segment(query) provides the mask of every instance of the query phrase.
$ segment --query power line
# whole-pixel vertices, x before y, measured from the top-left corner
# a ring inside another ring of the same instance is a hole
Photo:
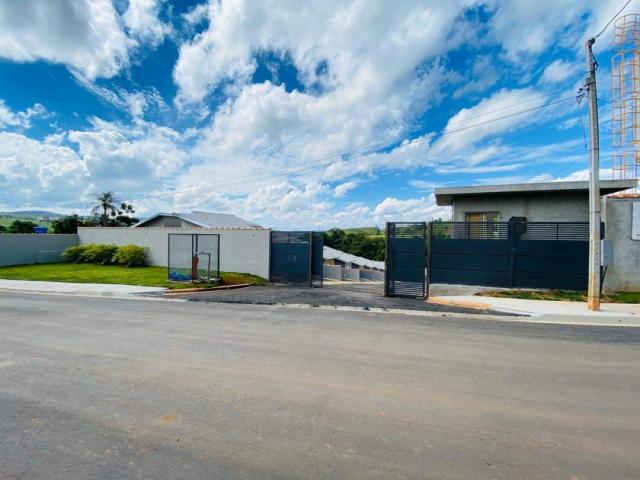
[[[287,167],[280,169],[260,172],[238,178],[230,182],[225,183],[225,186],[231,186],[249,180],[257,180],[265,178],[269,178],[275,175],[286,174],[299,173],[313,170],[331,165],[336,160],[341,160],[345,155],[345,151],[341,153],[332,155],[303,162],[295,166]],[[401,144],[403,148],[424,143],[428,141],[486,125],[545,108],[571,100],[575,100],[575,96],[571,96],[519,111],[452,130],[447,130],[429,135]],[[188,193],[194,191],[199,187],[209,182],[201,182],[200,184],[184,189],[167,192],[146,194],[141,197],[141,199],[151,198],[182,193]],[[379,152],[371,152],[371,146],[359,149],[365,151],[347,160],[352,160],[374,154]],[[389,142],[376,144],[381,147],[390,147]],[[132,200],[136,200],[136,195],[128,197]],[[512,107],[529,102],[525,101],[510,107]],[[503,110],[509,107],[504,107],[495,111]],[[80,202],[72,204],[80,206]],[[352,152],[357,151],[355,148]],[[471,120],[471,118],[465,120]]]
[[[567,89],[558,89],[554,90],[551,90],[548,94],[535,97],[529,99],[521,102],[503,107],[490,111],[481,113],[470,117],[466,117],[462,119],[452,122],[448,122],[447,125],[452,125],[465,122],[472,119],[484,116],[502,111],[507,110],[526,104],[530,103],[537,100],[543,100],[547,98],[554,93],[561,91],[565,91]]]
[[[538,106],[523,110],[499,117],[470,125],[453,130],[448,130],[416,139],[400,145],[402,147],[409,147],[417,144],[421,144],[434,139],[443,137],[496,122],[534,111],[564,102],[576,99],[572,96],[542,104]],[[329,165],[333,162],[319,164],[308,169],[299,169],[296,167],[290,167],[278,171],[274,171],[273,174],[280,173],[295,173],[312,169],[321,168]],[[263,173],[268,173],[270,177],[272,172],[262,172],[252,176],[244,177],[227,184],[231,185],[256,176],[260,178]],[[362,153],[354,158],[359,158],[367,155],[370,153]],[[317,160],[313,160],[299,165],[301,165],[318,162]],[[335,155],[331,157],[334,160],[343,155]]]
[[[628,0],[625,4],[609,21],[600,32],[593,37],[595,39],[599,38],[606,30],[611,24],[622,12],[631,2],[631,0]]]

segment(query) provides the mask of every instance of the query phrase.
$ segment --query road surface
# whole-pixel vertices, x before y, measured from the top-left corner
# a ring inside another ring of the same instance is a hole
[[[640,479],[640,329],[552,325],[261,306],[0,293],[0,479],[292,479],[296,478],[459,479]]]

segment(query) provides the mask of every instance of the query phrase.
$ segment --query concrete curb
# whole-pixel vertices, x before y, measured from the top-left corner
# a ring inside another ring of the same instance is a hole
[[[167,290],[163,292],[165,296],[172,296],[177,295],[198,293],[222,290],[229,290],[243,288],[248,287],[254,285],[253,283],[246,283],[242,284],[239,284],[222,286],[203,288],[175,289],[177,290]]]
[[[448,306],[462,307],[475,309],[488,310],[496,310],[490,304],[486,303],[474,302],[459,300],[454,300],[443,297],[436,296],[434,297],[429,297],[426,301],[426,303]]]
[[[13,293],[38,294],[67,295],[74,296],[104,297],[102,298],[128,298],[144,296],[150,296],[153,292],[148,292],[142,291],[138,292],[124,293],[101,291],[51,291],[29,290],[16,290],[0,288],[0,292]]]
[[[232,305],[247,305],[272,307],[327,310],[338,311],[368,313],[375,313],[398,314],[409,316],[440,318],[449,317],[471,320],[537,324],[576,326],[607,327],[640,328],[640,323],[632,324],[625,324],[620,320],[616,323],[605,322],[581,321],[572,316],[556,319],[550,318],[540,315],[533,316],[527,313],[503,312],[504,313],[513,313],[513,315],[494,315],[482,313],[476,313],[438,312],[430,311],[387,308],[320,305],[305,304],[283,303],[228,301],[214,301],[206,303]]]

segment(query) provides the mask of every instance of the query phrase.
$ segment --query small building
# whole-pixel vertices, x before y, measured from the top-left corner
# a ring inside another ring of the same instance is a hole
[[[586,285],[588,246],[589,186],[587,181],[573,181],[502,185],[485,185],[439,188],[435,190],[437,206],[452,206],[452,223],[446,222],[439,226],[432,243],[436,252],[430,268],[443,283],[463,283],[476,285],[554,288],[572,288],[566,285]],[[634,234],[634,218],[640,224],[640,198],[622,193],[637,186],[637,180],[624,180],[604,180],[600,182],[602,221],[605,227],[605,242],[602,249],[609,254],[603,259],[604,291],[640,291],[640,237]]]
[[[101,243],[119,245],[132,244],[148,248],[148,264],[156,266],[169,266],[169,235],[187,236],[197,235],[204,239],[208,235],[218,236],[219,266],[220,271],[250,273],[265,278],[270,278],[270,240],[271,230],[254,223],[233,215],[200,211],[189,213],[159,213],[131,227],[82,227],[78,229],[79,243]],[[191,256],[191,248],[187,255]],[[191,242],[185,242],[191,247]]]
[[[234,215],[201,211],[194,211],[191,213],[158,213],[147,219],[140,222],[131,228],[183,228],[187,229],[200,228],[214,229],[218,228],[229,229],[264,229],[259,225],[241,218]]]

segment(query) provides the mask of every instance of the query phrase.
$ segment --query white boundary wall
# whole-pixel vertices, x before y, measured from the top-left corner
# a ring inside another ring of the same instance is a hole
[[[61,253],[67,248],[78,244],[78,236],[73,234],[0,234],[0,266],[18,265],[42,263],[62,262]]]
[[[266,279],[269,279],[270,230],[266,229],[193,229],[171,228],[124,228],[82,227],[78,229],[80,244],[95,243],[120,245],[132,244],[149,248],[148,264],[158,266],[167,266],[168,242],[169,233],[194,234],[220,234],[220,267],[221,271],[255,274]]]

